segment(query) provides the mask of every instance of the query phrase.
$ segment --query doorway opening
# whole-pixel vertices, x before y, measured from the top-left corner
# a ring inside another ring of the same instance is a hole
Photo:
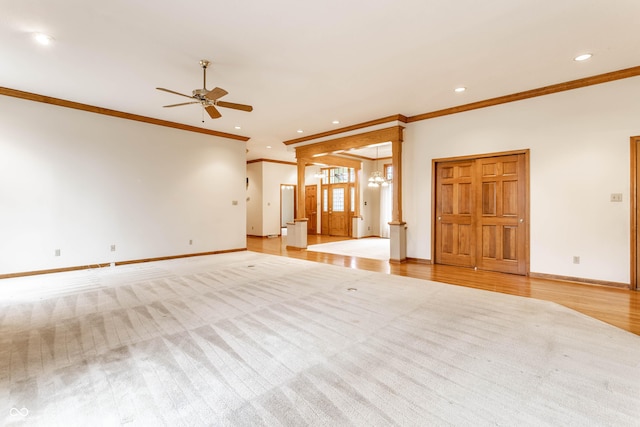
[[[342,167],[335,167],[321,169],[323,176],[321,180],[321,234],[342,237],[352,237],[352,219],[355,214],[355,210],[358,202],[356,193],[357,175],[354,168]]]
[[[294,221],[296,214],[296,186],[289,184],[280,184],[280,225],[281,235],[287,235],[287,224]]]

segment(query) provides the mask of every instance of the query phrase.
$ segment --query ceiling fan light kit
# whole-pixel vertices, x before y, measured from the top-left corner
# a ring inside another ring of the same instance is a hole
[[[194,89],[191,96],[178,92],[164,88],[158,87],[155,89],[192,99],[192,101],[188,102],[166,105],[162,107],[168,108],[199,103],[213,120],[222,116],[216,107],[221,107],[234,109],[242,111],[251,112],[254,108],[249,105],[227,102],[218,100],[229,93],[225,90],[216,86],[213,90],[206,89],[206,71],[211,62],[203,59],[199,62],[203,70],[203,87],[200,89]]]

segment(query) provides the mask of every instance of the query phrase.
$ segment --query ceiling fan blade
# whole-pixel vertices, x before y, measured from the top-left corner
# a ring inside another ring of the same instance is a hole
[[[165,108],[181,106],[192,104],[196,104],[201,103],[198,101],[192,101],[194,102],[189,102],[174,104],[162,106]]]
[[[170,93],[182,96],[193,99],[193,96],[186,95],[181,93],[164,88],[161,88],[159,87],[155,89],[163,91]]]
[[[214,101],[228,94],[228,92],[222,88],[216,87],[205,95],[206,98]]]
[[[249,105],[240,104],[228,102],[220,101],[216,102],[217,106],[234,109],[250,112],[253,110],[253,107]]]
[[[206,106],[205,109],[211,118],[214,119],[221,117],[221,113],[212,105],[208,105],[210,106]]]

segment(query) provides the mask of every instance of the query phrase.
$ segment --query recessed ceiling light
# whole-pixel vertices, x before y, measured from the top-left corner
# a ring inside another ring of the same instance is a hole
[[[271,149],[273,147],[269,145],[266,146],[267,149]]]
[[[575,61],[584,61],[590,59],[593,55],[590,53],[587,53],[579,55],[574,58]]]
[[[341,122],[338,120],[334,120],[333,119],[332,124],[338,124]]]
[[[42,33],[33,33],[33,37],[36,42],[42,45],[47,45],[51,44],[54,39],[50,36],[46,34]]]
[[[240,130],[241,128],[242,127],[237,125],[234,127],[236,130]]]
[[[303,130],[302,129],[298,129],[297,132],[298,133],[303,133]]]
[[[466,91],[466,87],[458,87],[453,90],[458,93],[462,93],[462,92]]]

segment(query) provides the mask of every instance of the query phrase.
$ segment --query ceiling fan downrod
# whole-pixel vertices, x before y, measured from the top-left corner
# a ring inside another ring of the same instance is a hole
[[[200,65],[202,66],[203,70],[203,89],[207,90],[206,89],[206,70],[210,63],[210,61],[206,60],[200,60]]]

